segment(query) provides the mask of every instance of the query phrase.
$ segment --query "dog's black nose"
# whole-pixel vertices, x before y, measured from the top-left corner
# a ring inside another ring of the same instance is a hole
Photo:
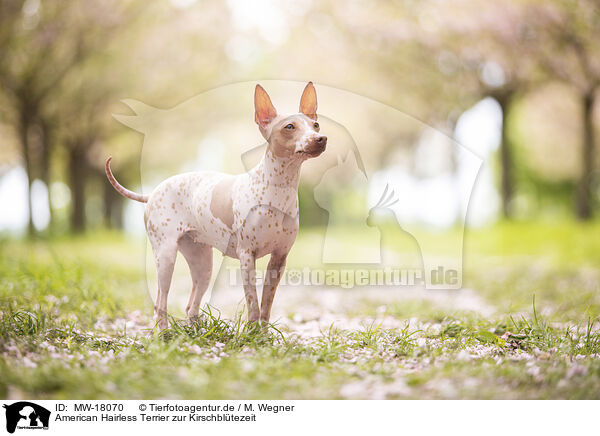
[[[318,143],[320,145],[326,145],[327,141],[327,137],[325,136],[320,136],[316,138],[316,143]]]

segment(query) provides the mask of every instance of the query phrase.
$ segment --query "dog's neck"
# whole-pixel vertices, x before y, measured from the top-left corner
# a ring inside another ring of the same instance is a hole
[[[299,181],[300,169],[304,160],[296,156],[286,157],[277,157],[268,147],[261,161],[253,170],[254,176],[259,178],[262,183],[269,184],[283,188],[292,188],[297,191]]]

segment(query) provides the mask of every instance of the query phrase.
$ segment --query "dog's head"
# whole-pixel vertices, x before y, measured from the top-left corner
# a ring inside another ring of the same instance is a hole
[[[260,85],[256,86],[254,98],[255,110],[255,120],[263,137],[268,141],[268,149],[276,156],[280,158],[288,158],[305,160],[320,155],[326,149],[327,137],[321,134],[316,112],[317,108],[317,100],[316,93],[313,83],[309,82],[306,86],[301,97],[299,113],[288,116],[282,116],[278,114],[267,93]]]

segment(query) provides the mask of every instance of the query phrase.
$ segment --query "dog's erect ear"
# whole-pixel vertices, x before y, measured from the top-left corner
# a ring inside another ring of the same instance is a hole
[[[314,86],[312,82],[309,82],[306,86],[301,97],[300,106],[300,112],[312,119],[315,120],[317,119],[317,100],[316,91]]]
[[[273,120],[277,116],[277,112],[271,101],[269,96],[265,90],[261,86],[257,84],[255,90],[254,98],[255,112],[255,121],[259,126],[263,128]]]

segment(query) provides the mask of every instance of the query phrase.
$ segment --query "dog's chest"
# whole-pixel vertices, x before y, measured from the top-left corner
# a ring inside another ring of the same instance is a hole
[[[298,200],[296,188],[274,184],[267,180],[249,174],[239,179],[238,183],[235,185],[233,206],[234,212],[234,232],[238,234],[237,240],[238,248],[249,249],[255,252],[258,257],[280,250],[289,250],[294,241],[298,231]]]

